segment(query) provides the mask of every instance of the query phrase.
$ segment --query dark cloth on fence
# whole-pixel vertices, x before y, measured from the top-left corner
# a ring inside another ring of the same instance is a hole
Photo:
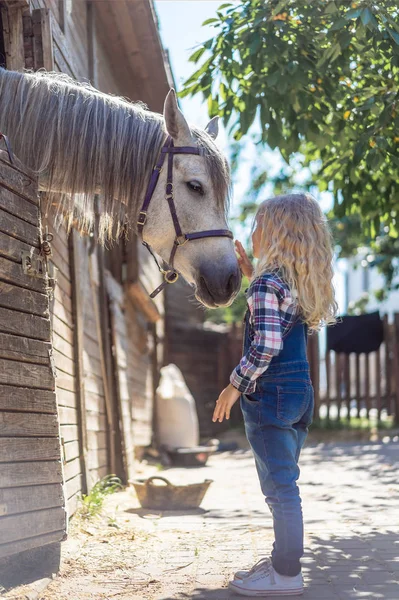
[[[357,316],[343,316],[336,325],[327,328],[327,350],[332,350],[338,353],[343,353],[347,354],[354,353],[358,354],[374,352],[378,350],[383,341],[384,336],[383,323],[378,312],[379,311]]]

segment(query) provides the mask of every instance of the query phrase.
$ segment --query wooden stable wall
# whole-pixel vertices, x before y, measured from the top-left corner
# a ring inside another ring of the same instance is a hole
[[[32,174],[11,165],[5,153],[0,152],[0,558],[46,544],[59,542],[65,537],[66,517],[62,486],[62,470],[55,390],[53,359],[57,351],[51,344],[51,324],[49,312],[49,282],[43,262],[43,277],[37,278],[34,273],[41,246],[40,215],[37,183]],[[30,268],[23,269],[23,252],[29,256]]]
[[[51,263],[55,267],[53,296],[50,305],[51,336],[54,348],[52,359],[56,374],[56,389],[67,505],[69,516],[75,512],[81,492],[86,493],[98,479],[112,471],[127,479],[133,475],[133,454],[137,447],[148,445],[152,438],[152,408],[163,337],[163,299],[149,304],[145,291],[147,285],[160,285],[159,275],[151,265],[149,277],[145,273],[149,260],[142,264],[136,237],[132,243],[121,245],[119,251],[105,251],[94,247],[89,238],[82,238],[75,232],[69,235],[64,227],[56,228],[53,213],[47,213],[43,202],[43,229],[53,236]],[[44,0],[0,0],[2,32],[0,47],[4,50],[6,68],[18,70],[25,68],[61,71],[78,80],[88,80],[104,91],[147,102],[152,110],[161,110],[169,86],[163,51],[159,39],[150,0],[124,0],[99,2]],[[104,263],[112,263],[115,283],[123,297],[129,289],[128,298],[119,307],[126,353],[126,368],[112,349],[114,331],[111,322],[113,303],[105,288]],[[121,388],[131,436],[128,440],[119,429],[121,407],[117,400]],[[123,388],[121,384],[123,368],[126,372]]]

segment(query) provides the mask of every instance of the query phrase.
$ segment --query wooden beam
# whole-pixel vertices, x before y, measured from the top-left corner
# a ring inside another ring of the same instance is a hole
[[[85,396],[85,386],[83,356],[84,347],[83,338],[84,334],[82,280],[84,276],[82,272],[80,255],[82,242],[78,233],[76,230],[72,230],[70,237],[70,243],[72,291],[73,314],[75,327],[74,330],[74,346],[76,354],[75,358],[77,389],[80,439],[81,447],[81,456],[80,460],[82,475],[82,492],[87,494],[89,482],[88,463],[87,430]]]
[[[1,8],[3,27],[3,33],[5,49],[7,69],[16,71],[20,71],[24,69],[25,65],[23,27],[23,12],[21,6],[13,4],[15,5],[3,5]]]
[[[145,288],[142,283],[138,281],[134,283],[129,284],[127,289],[129,297],[133,303],[147,318],[151,323],[154,323],[160,319],[161,317],[160,313],[155,303],[149,296],[148,292]]]
[[[35,70],[42,68],[48,71],[52,71],[54,68],[53,43],[51,21],[51,15],[49,9],[36,9],[32,11],[33,36],[34,64]]]

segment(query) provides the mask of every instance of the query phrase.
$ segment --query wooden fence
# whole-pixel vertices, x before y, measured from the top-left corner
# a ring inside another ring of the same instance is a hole
[[[343,418],[348,420],[359,417],[366,417],[374,420],[390,419],[399,424],[399,313],[395,315],[391,323],[385,315],[383,320],[384,330],[384,340],[378,351],[367,354],[346,354],[327,351],[321,347],[321,335],[310,335],[308,341],[308,354],[312,381],[315,392],[315,416],[322,419],[337,420]],[[242,326],[234,323],[227,335],[228,343],[224,345],[222,371],[225,379],[240,359],[242,352]]]

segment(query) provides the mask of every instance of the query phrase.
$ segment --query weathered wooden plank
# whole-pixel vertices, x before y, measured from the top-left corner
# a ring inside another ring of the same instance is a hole
[[[86,374],[84,377],[84,385],[85,389],[87,392],[91,392],[102,396],[104,395],[104,390],[102,381],[98,378],[97,378],[92,374]]]
[[[78,417],[77,412],[75,408],[65,407],[59,406],[58,409],[59,423],[63,425],[77,425],[78,423]]]
[[[38,206],[18,195],[3,187],[0,187],[0,209],[3,209],[5,212],[10,214],[39,228],[39,211]]]
[[[90,356],[85,350],[83,353],[83,359],[84,371],[85,375],[92,374],[101,379],[102,377],[101,363],[97,358]]]
[[[72,392],[76,392],[76,382],[75,377],[72,376],[60,370],[57,370],[57,374],[56,383],[57,388],[67,390]]]
[[[73,478],[69,480],[65,483],[65,490],[66,496],[68,499],[75,495],[75,494],[83,492],[82,491],[82,478],[81,474],[79,474]]]
[[[88,430],[97,431],[106,431],[107,429],[106,423],[106,419],[105,415],[100,415],[102,414],[88,412],[87,417],[87,428]]]
[[[99,450],[107,448],[107,433],[100,431],[88,431],[87,435],[88,437],[88,450]]]
[[[45,436],[58,436],[58,429],[57,416],[52,414],[20,412],[0,412],[0,436],[12,437],[13,436],[21,436],[25,437],[32,436],[36,437]]]
[[[105,414],[105,401],[104,396],[86,390],[86,410],[89,411]]]
[[[56,397],[54,392],[21,387],[14,387],[10,385],[0,385],[0,411],[15,411],[56,414]]]
[[[59,507],[36,511],[32,514],[30,513],[0,517],[0,538],[2,543],[6,543],[14,541],[63,529],[66,525],[66,513],[64,509]]]
[[[32,362],[38,364],[49,365],[49,353],[51,348],[51,344],[47,342],[35,340],[28,338],[2,333],[0,333],[0,358],[7,358],[23,362]]]
[[[64,442],[75,441],[79,440],[78,427],[75,425],[61,425],[60,428],[60,434],[61,436],[64,440]]]
[[[0,330],[4,333],[9,333],[31,338],[38,340],[49,341],[51,333],[50,328],[50,320],[36,315],[26,314],[0,307]]]
[[[23,363],[12,360],[0,359],[0,383],[19,386],[46,389],[51,390],[55,389],[54,378],[50,366],[38,365],[30,363]]]
[[[150,322],[155,322],[161,318],[161,315],[157,307],[155,302],[150,297],[148,292],[144,286],[141,282],[137,282],[129,284],[128,288],[128,292],[129,296],[136,307],[139,308]]]
[[[6,65],[9,70],[23,70],[25,66],[23,29],[23,25],[22,8],[17,6],[16,7],[10,6],[11,7],[2,6],[1,11],[3,27],[3,32],[4,47],[6,58]]]
[[[78,440],[73,442],[69,442],[65,444],[64,445],[64,462],[69,462],[73,460],[74,459],[79,458],[80,453],[79,448],[79,444]]]
[[[64,304],[60,303],[58,299],[54,297],[52,303],[52,314],[57,316],[57,318],[64,323],[70,328],[73,329],[73,320],[72,313],[68,311]]]
[[[41,293],[13,285],[0,280],[0,306],[6,308],[41,316],[45,318],[49,318],[48,299],[46,295]],[[15,266],[20,267],[20,265]]]
[[[6,464],[0,464],[0,488],[20,487],[25,486],[58,483],[62,482],[62,470],[60,461],[40,461],[38,462]]]
[[[51,319],[53,327],[54,332],[55,332],[66,341],[73,346],[73,329],[68,325],[59,319],[57,315],[52,314]]]
[[[4,516],[43,509],[63,506],[63,500],[62,483],[37,486],[30,486],[19,488],[0,489],[0,514]]]
[[[79,491],[74,495],[67,500],[67,507],[68,517],[71,518],[75,513],[79,507],[80,503],[81,496],[81,492]]]
[[[61,542],[65,537],[65,529],[53,532],[38,536],[31,537],[27,539],[19,540],[18,541],[5,544],[0,544],[0,558],[6,557],[26,551],[31,549],[43,547],[45,545],[57,542]]]
[[[53,45],[52,38],[51,15],[49,8],[47,8],[32,10],[33,45],[34,61],[35,69],[43,68],[48,71],[52,71],[54,68]]]
[[[42,294],[46,294],[47,282],[45,279],[38,278],[25,274],[22,269],[22,264],[19,264],[2,257],[0,257],[0,279],[6,282],[13,284],[22,288],[19,293],[23,299],[26,290],[33,290]],[[18,290],[13,290],[16,295]],[[20,305],[20,300],[16,303]]]
[[[108,453],[107,449],[98,450],[94,449],[88,451],[88,458],[89,470],[98,469],[104,467],[108,467]]]
[[[57,332],[53,330],[53,348],[71,360],[74,360],[74,350],[73,345],[69,342],[65,340],[60,336],[59,336]]]
[[[67,390],[57,389],[56,392],[57,398],[57,402],[58,406],[63,406],[67,407],[76,408],[76,394]]]
[[[54,298],[65,307],[69,314],[72,314],[72,304],[71,297],[65,292],[57,285],[56,284],[54,291]]]
[[[0,209],[0,229],[3,233],[8,235],[27,244],[36,248],[40,248],[39,228],[12,215]]]
[[[59,350],[54,349],[54,355],[55,363],[57,370],[60,370],[74,377],[75,373],[75,366],[74,361],[67,357],[63,354],[58,351]]]
[[[58,438],[26,438],[0,437],[0,463],[5,462],[16,462],[38,460],[60,460],[60,446]],[[1,416],[0,418],[0,429],[1,427]]]
[[[64,476],[66,482],[74,477],[75,477],[81,473],[81,466],[79,458],[76,458],[71,461],[66,463],[64,466]]]
[[[56,286],[58,287],[66,294],[70,297],[72,296],[72,289],[70,281],[64,276],[62,272],[57,271],[56,278]]]
[[[39,206],[39,201],[37,191],[37,180],[31,172],[26,167],[22,170],[15,166],[11,166],[4,158],[0,157],[0,186],[7,188],[29,200]]]
[[[100,364],[100,355],[98,347],[99,343],[98,344],[98,339],[95,341],[92,340],[92,338],[88,337],[84,331],[83,344],[84,342],[84,354],[88,356],[85,357],[91,359],[93,358],[97,360]]]
[[[21,264],[21,256],[23,251],[27,252],[31,252],[31,245],[15,238],[0,231],[0,255],[13,261]],[[1,228],[1,222],[0,224],[0,230]]]
[[[59,248],[60,244],[54,244],[54,240],[52,243],[52,255],[51,260],[56,267],[59,273],[63,275],[67,281],[70,281],[70,270],[69,261],[65,260],[64,256],[60,253]]]

